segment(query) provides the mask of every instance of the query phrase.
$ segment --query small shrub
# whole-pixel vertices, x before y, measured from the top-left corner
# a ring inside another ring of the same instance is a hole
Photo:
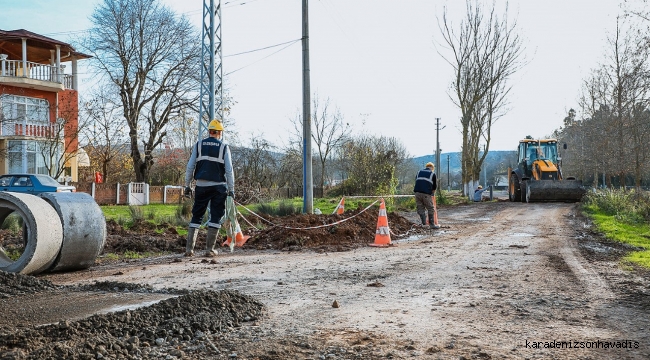
[[[125,227],[128,223],[128,219],[120,215],[120,216],[117,217],[116,221],[120,226]]]
[[[193,205],[191,200],[186,200],[176,208],[174,220],[169,223],[179,226],[186,226],[191,219],[192,215],[192,209]]]
[[[104,255],[104,258],[108,260],[118,260],[119,258],[119,256],[117,254],[113,253],[108,253]]]
[[[13,212],[6,217],[4,222],[3,223],[1,228],[10,230],[14,235],[21,231],[22,229],[23,224],[23,220],[21,216],[17,213]]]
[[[176,208],[176,214],[180,216],[186,217],[190,217],[192,213],[193,203],[191,199],[186,199],[185,201]]]
[[[451,205],[452,203],[447,191],[443,190],[441,190],[436,192],[436,201],[437,205]]]
[[[395,198],[394,208],[398,211],[413,211],[416,209],[415,198],[414,196],[409,196],[407,197],[401,197]]]
[[[140,206],[136,206],[130,205],[129,208],[129,212],[132,222],[132,223],[136,223],[140,222],[144,220],[144,214],[142,209]]]
[[[607,189],[593,192],[588,192],[583,199],[583,206],[588,210],[590,209],[596,212],[601,212],[607,215],[612,216],[618,221],[630,224],[638,224],[650,220],[650,198],[647,193],[642,191],[615,189],[613,190]]]
[[[22,255],[24,251],[24,248],[20,247],[15,247],[11,246],[11,247],[2,248],[5,254],[9,259],[13,261],[17,261]]]
[[[156,213],[154,209],[155,208],[147,208],[146,212],[145,216],[146,215],[147,220],[155,220],[156,218]]]
[[[301,208],[298,206],[294,206],[292,202],[283,200],[279,203],[277,211],[277,215],[280,216],[285,216],[299,214],[301,213]]]
[[[126,259],[139,259],[144,257],[144,255],[134,251],[128,250],[124,252],[123,257]]]
[[[267,203],[261,203],[256,206],[256,212],[259,213],[269,215],[275,215],[275,209],[271,204]]]
[[[256,206],[256,212],[259,213],[274,216],[284,216],[297,214],[301,214],[301,207],[293,204],[291,201],[286,200],[282,200],[276,207],[269,203],[261,203]]]

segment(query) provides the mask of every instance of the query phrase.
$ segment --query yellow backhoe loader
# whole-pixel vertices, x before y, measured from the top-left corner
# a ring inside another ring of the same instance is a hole
[[[561,159],[558,152],[556,139],[544,139],[536,140],[529,136],[519,142],[518,153],[518,164],[516,169],[509,168],[509,197],[510,201],[532,202],[537,201],[580,201],[586,191],[581,180],[577,180],[573,177],[564,177],[561,168]],[[563,148],[566,149],[566,143]]]

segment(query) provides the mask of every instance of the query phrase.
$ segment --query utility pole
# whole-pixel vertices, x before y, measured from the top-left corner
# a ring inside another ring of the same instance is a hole
[[[451,189],[450,184],[450,156],[448,153],[447,157],[448,173],[448,191],[452,190]]]
[[[303,72],[303,213],[309,214],[313,213],[313,188],[312,167],[311,144],[311,130],[310,107],[310,76],[309,63],[308,6],[308,0],[302,0],[302,30]]]
[[[437,180],[440,181],[440,150],[439,135],[439,131],[445,128],[447,126],[442,126],[444,127],[440,128],[440,118],[436,118],[436,170],[435,168],[436,176]]]
[[[207,127],[210,121],[218,117],[220,121],[223,121],[223,115],[222,111],[223,105],[222,80],[223,76],[222,71],[221,23],[221,0],[216,0],[216,8],[215,5],[215,0],[203,0],[203,18],[201,56],[200,110],[199,113],[199,139],[203,139],[203,134],[207,132]]]

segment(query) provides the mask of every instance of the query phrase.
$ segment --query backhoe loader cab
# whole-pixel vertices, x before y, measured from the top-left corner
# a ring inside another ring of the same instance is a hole
[[[509,195],[510,201],[520,201],[524,202],[539,201],[579,201],[585,192],[581,181],[571,177],[564,177],[561,170],[561,159],[558,152],[556,139],[536,139],[529,136],[519,142],[518,153],[518,163],[517,168],[509,170]]]

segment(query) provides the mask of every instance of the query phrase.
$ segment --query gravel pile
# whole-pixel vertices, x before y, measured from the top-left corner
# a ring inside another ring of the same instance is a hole
[[[0,272],[0,294],[7,297],[48,297],[55,293],[80,291],[152,293],[162,293],[178,295],[149,306],[131,310],[95,315],[76,321],[61,321],[55,324],[17,328],[0,325],[0,360],[24,359],[238,359],[371,359],[402,358],[393,353],[394,344],[387,344],[383,338],[365,334],[352,344],[334,346],[326,341],[322,334],[305,334],[299,329],[293,329],[289,332],[278,332],[274,325],[260,321],[265,313],[263,304],[251,297],[235,291],[192,291],[172,289],[156,290],[148,285],[109,281],[80,286],[55,286],[51,282],[24,275]]]
[[[95,315],[78,321],[62,321],[56,324],[20,329],[0,328],[0,359],[84,359],[205,358],[209,353],[217,354],[221,351],[212,343],[212,339],[224,332],[232,332],[243,323],[257,320],[263,315],[264,305],[253,298],[235,291],[201,291],[176,291],[185,294],[167,299],[146,307],[106,314]],[[51,291],[59,291],[66,287],[58,287],[47,281],[40,280],[30,276],[0,272],[2,283],[0,290],[4,297],[38,293],[45,297]],[[153,292],[149,286],[115,282],[102,282],[91,285],[66,288],[71,291],[79,290]]]
[[[34,277],[19,274],[0,271],[0,298],[6,298],[17,295],[32,294],[38,292],[57,289],[58,287],[46,280],[40,280]]]
[[[120,292],[154,293],[183,294],[188,294],[189,290],[171,288],[161,289],[156,289],[150,285],[146,284],[139,284],[111,281],[96,281],[96,283],[90,284],[79,285],[71,288],[81,291],[97,291]]]

